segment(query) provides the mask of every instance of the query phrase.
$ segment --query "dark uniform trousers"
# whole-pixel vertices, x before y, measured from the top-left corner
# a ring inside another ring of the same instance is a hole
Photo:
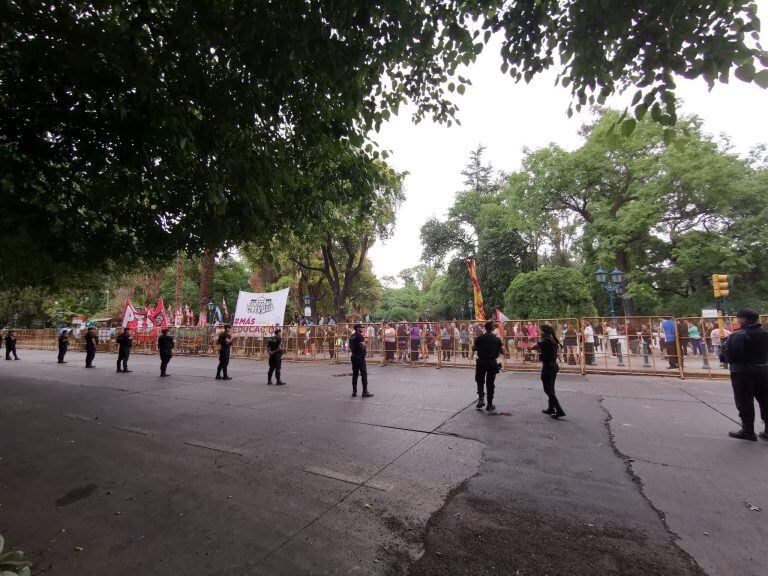
[[[282,354],[278,353],[273,353],[275,354],[270,355],[268,359],[269,370],[268,371],[268,381],[271,382],[274,373],[275,374],[278,382],[281,382],[281,376]]]
[[[758,366],[745,366],[744,371],[734,372],[730,374],[733,388],[735,403],[743,424],[754,423],[755,417],[754,401],[757,400],[762,420],[768,422],[768,367]]]
[[[358,377],[361,377],[362,382],[363,392],[367,391],[368,382],[367,377],[367,369],[365,357],[352,355],[351,358],[353,373],[352,383],[353,387],[353,392],[357,390]]]
[[[161,375],[166,374],[167,367],[172,357],[172,352],[169,350],[161,350],[159,353],[161,361],[161,365],[160,367],[161,371]]]
[[[91,367],[96,354],[96,348],[94,347],[86,347],[86,356],[85,360],[86,364],[86,367]]]
[[[495,388],[495,381],[497,366],[497,362],[495,359],[491,360],[486,360],[478,359],[476,363],[476,368],[475,379],[477,386],[477,392],[479,397],[485,393],[489,404],[492,404]]]
[[[122,370],[127,372],[127,362],[129,358],[130,354],[130,348],[124,347],[119,347],[118,351],[117,368],[118,371]]]
[[[549,364],[543,364],[540,376],[542,381],[544,391],[548,398],[548,410],[562,412],[562,409],[556,396],[555,391],[555,383],[559,368],[556,362]]]
[[[10,360],[11,354],[14,356],[14,359],[18,359],[16,348],[15,344],[8,346],[6,343],[6,360]]]
[[[59,342],[58,347],[58,363],[62,363],[64,362],[64,358],[67,352],[68,348],[68,344],[63,342]]]
[[[229,349],[221,349],[219,357],[219,363],[217,367],[217,371],[216,376],[219,377],[223,374],[223,378],[228,378],[227,370],[230,359],[230,353]]]

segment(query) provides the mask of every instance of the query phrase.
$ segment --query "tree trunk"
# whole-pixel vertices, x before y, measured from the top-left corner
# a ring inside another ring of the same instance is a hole
[[[176,310],[180,310],[182,305],[183,295],[182,291],[183,285],[183,259],[180,253],[177,258],[176,284],[175,289],[175,298],[174,307]]]
[[[150,272],[140,274],[137,281],[143,292],[147,301],[146,304],[154,306],[158,298],[164,275],[164,273],[161,269],[160,271]]]
[[[628,255],[625,249],[618,249],[615,254],[617,268],[623,272],[628,273],[629,269]],[[634,304],[631,298],[622,297],[621,299],[623,310],[625,316],[630,316],[634,315]]]
[[[207,305],[212,297],[212,284],[215,262],[215,252],[211,250],[206,250],[203,255],[200,266],[201,277],[200,278],[200,287],[198,305],[200,313],[207,314]]]

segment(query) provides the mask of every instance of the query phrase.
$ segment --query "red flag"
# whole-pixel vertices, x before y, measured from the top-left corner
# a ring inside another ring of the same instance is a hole
[[[150,316],[156,328],[160,329],[168,327],[168,319],[162,297],[160,297],[157,305],[152,312]]]
[[[222,307],[224,314],[227,319],[229,319],[230,316],[228,310],[226,302],[224,298],[222,298]]]

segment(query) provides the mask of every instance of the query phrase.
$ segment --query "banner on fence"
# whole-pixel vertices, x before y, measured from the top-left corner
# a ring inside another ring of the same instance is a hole
[[[130,328],[136,335],[150,335],[162,328],[168,327],[168,320],[162,298],[160,298],[155,308],[148,306],[140,311],[133,306],[130,300],[126,300],[124,308],[123,320],[121,326]]]
[[[238,297],[233,325],[233,337],[244,336],[259,336],[263,334],[262,326],[283,325],[287,303],[289,287],[276,292],[264,293],[253,293],[240,291]]]

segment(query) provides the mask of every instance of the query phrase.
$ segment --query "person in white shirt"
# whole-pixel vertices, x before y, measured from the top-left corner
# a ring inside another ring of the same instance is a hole
[[[594,330],[590,321],[586,321],[584,330],[583,331],[584,335],[585,357],[585,363],[588,365],[594,365],[595,361],[594,357],[595,341]]]
[[[367,354],[371,357],[375,356],[375,351],[377,346],[376,337],[376,331],[373,324],[369,324],[366,329],[365,333],[365,337],[367,346]]]

